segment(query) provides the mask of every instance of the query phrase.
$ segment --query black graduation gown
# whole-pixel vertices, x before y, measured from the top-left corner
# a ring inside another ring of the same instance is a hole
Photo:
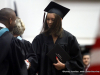
[[[22,43],[24,47],[22,52],[24,56],[24,60],[25,59],[29,58],[27,56],[30,52],[30,51],[31,51],[33,50],[30,50],[31,44],[29,41],[23,39],[19,41],[23,42]],[[35,53],[33,52],[31,52],[31,53]]]
[[[27,75],[27,70],[26,65],[24,61],[24,58],[21,51],[21,47],[18,46],[21,46],[21,42],[17,40],[17,39],[12,36],[12,34],[8,31],[7,31],[1,36],[0,37],[0,75]]]
[[[63,35],[62,33],[63,37],[62,38],[58,38],[55,43],[54,45],[54,43],[52,37],[53,36],[45,36],[44,33],[40,34],[37,36],[35,38],[32,43],[33,48],[35,51],[37,55],[38,59],[38,67],[35,72],[38,72],[38,75],[79,75],[79,72],[78,73],[72,72],[66,72],[69,71],[76,71],[74,70],[78,71],[83,71],[84,69],[84,67],[82,61],[81,52],[79,48],[79,45],[76,39],[73,35],[68,32],[64,30],[63,31]],[[46,54],[51,50],[55,44],[61,44],[59,45],[70,55],[71,59],[70,61],[66,61],[65,66],[66,64],[66,68],[63,70],[59,70],[61,71],[56,70],[54,66],[53,67],[53,62],[48,58]]]
[[[28,75],[33,75],[34,73],[34,68],[36,67],[37,63],[37,59],[36,55],[33,50],[34,49],[30,49],[32,44],[28,41],[24,39],[22,39],[21,42],[22,42],[24,47],[22,51],[23,57],[24,55],[24,60],[28,59],[31,64],[31,66],[28,70]]]
[[[23,40],[25,39],[19,40],[16,36],[15,38],[22,43],[20,44],[19,48],[20,48],[22,53],[24,57],[24,60],[28,59],[28,55],[30,52],[31,43],[29,41]],[[34,53],[33,51],[32,53]]]

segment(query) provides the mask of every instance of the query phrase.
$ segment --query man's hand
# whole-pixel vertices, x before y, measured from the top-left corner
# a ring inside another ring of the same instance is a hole
[[[62,63],[62,61],[61,63],[57,57],[56,56],[57,63],[53,63],[53,64],[57,70],[65,69],[65,64]]]

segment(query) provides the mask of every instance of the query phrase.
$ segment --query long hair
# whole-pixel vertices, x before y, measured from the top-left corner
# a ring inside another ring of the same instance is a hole
[[[49,35],[54,35],[55,36],[62,37],[62,33],[63,29],[62,28],[62,24],[61,17],[58,15],[54,13],[55,17],[53,24],[50,28],[48,27],[47,22],[47,15],[45,20],[46,21],[44,21],[42,29],[40,33],[44,33],[48,36]]]

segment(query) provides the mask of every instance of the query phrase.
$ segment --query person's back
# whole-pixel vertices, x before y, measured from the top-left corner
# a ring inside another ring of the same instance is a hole
[[[7,31],[4,35],[3,33],[3,36],[0,36],[0,75],[7,75],[11,73],[7,73],[10,71],[9,65],[10,65],[9,59],[10,60],[8,51],[9,53],[10,50],[10,44],[8,43],[11,43],[11,37]],[[9,40],[6,40],[5,37],[9,37],[8,36],[10,37],[8,38]],[[7,33],[8,35],[6,35]]]
[[[16,25],[13,29],[11,33],[12,33],[14,37],[18,39],[23,43],[25,48],[24,52],[24,56],[26,60],[26,56],[29,50],[30,50],[31,44],[30,42],[22,38],[21,36],[24,32],[25,30],[25,26],[21,19],[17,17],[16,20],[15,26]]]
[[[27,75],[27,70],[25,62],[24,63],[24,58],[21,52],[21,46],[19,49],[20,43],[21,45],[20,41],[16,40],[18,39],[13,38],[12,34],[8,31],[12,31],[15,25],[16,16],[13,10],[9,8],[4,8],[0,10],[0,24],[4,25],[8,28],[4,28],[0,30],[0,75]]]
[[[23,44],[24,45],[24,49],[22,51],[24,57],[24,60],[27,61],[26,65],[27,64],[28,73],[29,75],[33,75],[34,72],[33,72],[33,68],[35,68],[34,66],[36,66],[37,63],[36,60],[34,58],[35,55],[34,55],[34,51],[32,49],[29,48],[31,47],[31,43],[28,41],[24,39],[22,39],[22,37],[20,37],[24,33],[25,30],[25,26],[21,19],[19,18],[18,17],[16,18],[16,24],[15,24],[16,25],[11,33],[13,34],[13,36],[20,40]],[[29,65],[27,63],[29,63]],[[30,64],[32,64],[30,65]]]

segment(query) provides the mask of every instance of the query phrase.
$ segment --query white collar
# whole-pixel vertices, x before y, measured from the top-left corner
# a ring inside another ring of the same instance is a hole
[[[89,64],[87,67],[89,67],[91,65]]]
[[[6,26],[2,23],[0,23],[0,27],[6,28]]]
[[[89,67],[90,65],[89,63],[87,66],[83,66],[85,67]]]

